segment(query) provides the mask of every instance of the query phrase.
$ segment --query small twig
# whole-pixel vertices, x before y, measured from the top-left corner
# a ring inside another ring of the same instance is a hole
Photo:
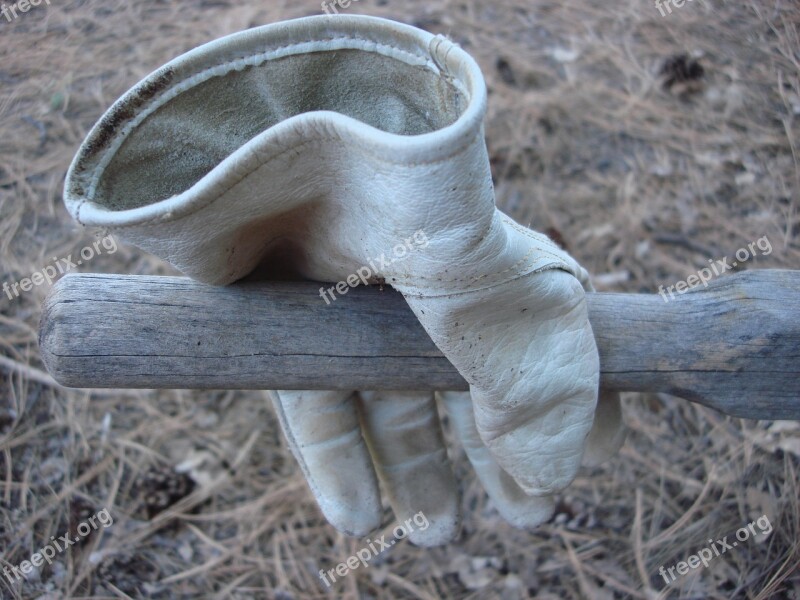
[[[50,375],[45,372],[25,364],[20,363],[4,356],[0,356],[0,367],[13,373],[21,373],[27,379],[50,387],[61,388],[62,386],[57,383]]]
[[[702,244],[698,243],[679,234],[659,234],[654,236],[653,240],[657,243],[676,245],[681,246],[695,252],[700,253],[707,257],[715,257],[715,250]]]

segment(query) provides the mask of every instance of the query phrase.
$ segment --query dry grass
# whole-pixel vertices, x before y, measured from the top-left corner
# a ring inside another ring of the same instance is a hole
[[[2,598],[121,597],[184,598],[642,598],[800,598],[800,484],[800,428],[795,423],[743,422],[671,397],[630,395],[625,401],[630,437],[620,456],[604,467],[582,474],[562,498],[557,519],[532,533],[512,530],[492,510],[458,449],[454,450],[466,517],[461,538],[447,547],[424,551],[404,542],[327,592],[315,574],[352,554],[364,541],[344,539],[323,521],[281,437],[263,392],[71,391],[57,387],[42,370],[35,339],[44,285],[16,300],[0,299],[0,545],[2,565],[16,565],[85,515],[107,506],[115,524],[62,555],[21,587],[0,577]],[[597,275],[600,288],[651,293],[766,235],[775,251],[748,262],[743,268],[800,268],[800,174],[797,151],[800,104],[800,6],[792,2],[729,2],[694,0],[663,19],[650,2],[420,0],[360,1],[347,10],[391,17],[452,36],[480,61],[491,90],[487,135],[496,175],[498,203],[521,221],[560,232],[575,256]],[[10,25],[0,21],[0,271],[3,281],[15,281],[93,240],[70,221],[59,200],[66,167],[85,133],[112,101],[155,67],[204,41],[258,24],[319,12],[318,2],[144,2],[53,2],[49,9],[35,8]],[[658,566],[674,564],[762,515],[768,515],[774,532],[739,546],[668,587],[658,575]],[[665,92],[658,80],[659,64],[680,52],[698,57],[706,72],[699,90],[684,94]],[[94,261],[84,270],[160,274],[170,268],[128,246]],[[154,517],[155,471],[166,468],[175,487],[189,482],[174,471],[179,464],[195,484],[193,492]]]

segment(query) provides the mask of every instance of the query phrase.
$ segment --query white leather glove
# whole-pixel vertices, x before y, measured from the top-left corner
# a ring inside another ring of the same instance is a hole
[[[434,394],[427,392],[272,391],[273,400],[282,428],[325,517],[338,529],[350,535],[363,536],[381,525],[382,509],[378,481],[382,484],[395,514],[395,522],[402,523],[422,511],[429,523],[426,529],[412,529],[409,538],[418,545],[433,546],[448,542],[457,535],[460,520],[459,495],[440,428]],[[475,425],[471,401],[467,392],[446,392],[439,395],[447,409],[451,424],[480,480],[501,516],[517,528],[533,528],[552,517],[555,504],[552,496],[540,497],[528,496],[496,462],[480,438]]]
[[[430,546],[449,542],[458,532],[459,510],[457,488],[446,450],[432,392],[401,392],[273,391],[273,401],[284,432],[325,517],[338,529],[350,535],[363,536],[380,526],[383,514],[376,470],[399,524],[422,511],[429,524],[425,529],[411,528],[409,538],[416,544]]]
[[[485,84],[477,64],[454,43],[412,27],[377,18],[339,15],[303,18],[245,31],[199,47],[153,73],[118,100],[87,136],[70,169],[65,188],[66,208],[82,224],[110,229],[116,235],[167,260],[190,277],[213,284],[228,284],[250,273],[259,263],[284,260],[284,267],[311,280],[337,282],[374,265],[368,281],[384,281],[401,291],[432,339],[470,384],[476,428],[492,459],[529,495],[547,497],[567,486],[576,475],[593,421],[598,425],[589,440],[607,451],[621,443],[618,401],[598,403],[599,365],[582,286],[589,285],[586,272],[545,236],[522,227],[496,209],[482,124],[486,105]],[[374,262],[422,231],[429,242],[399,262]]]
[[[350,535],[364,536],[381,524],[382,510],[378,479],[386,492],[399,524],[421,511],[430,523],[425,530],[412,530],[409,538],[418,545],[433,546],[448,542],[457,535],[460,520],[459,497],[440,428],[434,395],[428,392],[284,391],[270,392],[282,428],[324,515],[336,528]],[[481,439],[476,427],[470,395],[465,392],[443,392],[438,395],[446,407],[451,425],[479,479],[501,516],[517,528],[532,528],[548,520],[555,511],[554,496],[529,496],[497,463]],[[594,425],[588,438],[582,464],[593,467],[610,457],[624,440],[618,397],[615,393],[601,392]]]

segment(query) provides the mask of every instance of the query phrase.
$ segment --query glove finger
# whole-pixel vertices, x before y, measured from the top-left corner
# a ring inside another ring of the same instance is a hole
[[[282,428],[291,448],[326,519],[337,529],[348,535],[363,536],[379,527],[382,517],[382,508],[379,489],[369,452],[362,436],[355,397],[352,391],[272,391],[273,402]]]
[[[627,433],[622,418],[622,413],[619,393],[600,389],[594,421],[586,442],[586,449],[583,456],[582,465],[589,467],[597,466],[614,456],[624,443]]]
[[[551,519],[555,509],[555,500],[553,496],[529,497],[509,474],[498,465],[481,439],[476,428],[471,398],[468,392],[441,392],[440,397],[444,403],[454,431],[464,448],[467,456],[485,490],[500,514],[506,521],[518,528],[533,528]]]
[[[570,484],[577,473],[594,416],[599,388],[599,358],[588,316],[585,294],[578,279],[558,268],[530,274],[483,290],[444,297],[408,298],[409,303],[437,345],[469,382],[476,424],[480,436],[501,468],[510,474],[527,494],[534,496],[552,495]]]
[[[398,522],[405,525],[412,543],[423,546],[434,546],[450,542],[457,534],[460,520],[456,481],[447,454],[433,394],[429,392],[361,392],[361,411],[365,437],[369,446],[379,476],[384,486]],[[414,524],[423,517],[428,524],[424,529]]]
[[[591,467],[597,466],[614,456],[624,443],[627,433],[623,421],[619,393],[600,389],[593,425],[586,440],[586,446],[581,463],[584,467]],[[595,290],[588,273],[584,268],[576,269],[576,275],[583,288],[587,292],[594,292]]]

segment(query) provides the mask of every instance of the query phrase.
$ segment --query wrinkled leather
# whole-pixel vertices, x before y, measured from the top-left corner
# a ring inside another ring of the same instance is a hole
[[[369,282],[384,281],[399,290],[432,339],[470,384],[472,404],[447,401],[470,457],[500,510],[515,523],[529,526],[550,517],[553,494],[573,481],[589,439],[593,460],[610,455],[622,441],[618,400],[610,395],[598,405],[599,363],[583,291],[590,288],[587,272],[545,236],[521,226],[496,209],[483,128],[487,92],[479,68],[471,57],[449,40],[405,25],[373,17],[336,15],[304,18],[253,29],[206,44],[165,65],[119,99],[87,136],[69,171],[64,200],[71,215],[83,225],[100,227],[166,260],[196,280],[221,285],[236,281],[266,262],[288,261],[287,269],[307,279],[339,282],[423,232],[428,243],[371,272]],[[364,534],[380,520],[377,480],[370,466],[373,460],[397,512],[418,512],[412,501],[428,491],[408,488],[409,477],[393,476],[421,447],[378,430],[393,427],[424,434],[419,443],[434,457],[417,465],[445,478],[446,454],[431,425],[431,399],[406,397],[404,401],[422,403],[425,424],[415,429],[410,415],[389,392],[385,407],[368,394],[281,392],[275,395],[284,428],[327,517],[345,531]],[[422,543],[441,543],[458,529],[452,492],[441,492],[437,525]]]

